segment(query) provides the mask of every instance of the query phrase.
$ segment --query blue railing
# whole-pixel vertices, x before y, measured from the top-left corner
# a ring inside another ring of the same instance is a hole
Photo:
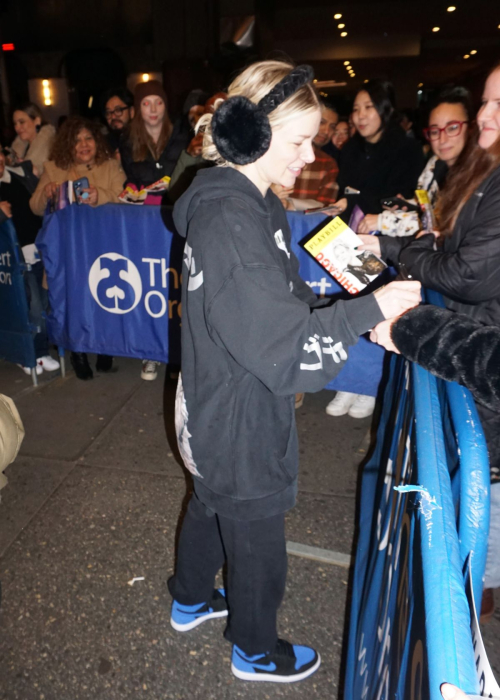
[[[473,694],[479,692],[470,626],[470,612],[464,582],[464,571],[467,558],[471,555],[472,579],[476,609],[480,608],[489,524],[489,471],[486,446],[473,398],[465,388],[437,379],[418,366],[409,364],[400,357],[393,357],[374,452],[363,473],[358,545],[355,565],[345,688],[345,698],[351,700],[426,699],[441,700],[440,685],[446,680]],[[431,302],[441,302],[434,295]]]

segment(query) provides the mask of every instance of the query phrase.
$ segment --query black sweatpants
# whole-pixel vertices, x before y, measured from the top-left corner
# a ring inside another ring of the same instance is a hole
[[[268,651],[274,648],[277,638],[277,612],[284,594],[287,568],[287,561],[283,514],[255,521],[238,521],[221,516],[206,508],[193,493],[180,533],[176,574],[169,582],[169,588],[173,598],[183,605],[191,605],[211,601],[215,576],[227,559],[227,598],[229,614],[225,637],[250,655]]]

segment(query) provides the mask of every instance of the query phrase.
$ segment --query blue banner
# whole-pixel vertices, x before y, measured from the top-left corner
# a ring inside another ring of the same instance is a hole
[[[486,557],[487,530],[481,520],[488,505],[489,472],[486,447],[474,405],[467,391],[461,388],[451,398],[445,385],[420,368],[393,356],[375,449],[363,472],[358,543],[355,565],[345,686],[345,697],[351,700],[440,700],[440,684],[448,680],[472,694],[478,691],[470,626],[470,614],[464,586],[463,567],[468,554],[472,551],[476,580],[481,581]],[[459,460],[457,444],[475,444],[475,454],[469,452]],[[458,487],[453,489],[450,475],[459,480]],[[466,517],[456,516],[464,507],[469,509]],[[474,533],[479,527],[482,537]]]
[[[167,208],[143,206],[105,205],[98,208],[70,206],[48,217],[37,240],[47,272],[51,313],[48,320],[49,337],[58,345],[71,350],[151,359],[178,364],[180,360],[181,273],[184,240],[175,234],[171,211]],[[384,349],[362,338],[350,351],[348,362],[329,388],[376,395],[382,372]],[[323,215],[289,214],[292,233],[292,247],[299,260],[301,275],[319,296],[350,297],[298,243],[326,219]]]
[[[15,230],[11,220],[7,220],[0,227],[0,358],[20,364],[26,367],[35,367],[36,363],[32,329],[29,319],[28,305],[23,276],[24,262],[21,261],[21,255]]]

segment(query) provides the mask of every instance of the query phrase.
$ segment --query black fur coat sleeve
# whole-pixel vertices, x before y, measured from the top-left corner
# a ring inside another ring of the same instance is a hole
[[[495,411],[500,411],[500,326],[486,326],[464,315],[433,306],[421,306],[411,310],[405,314],[392,326],[391,335],[394,343],[402,355],[415,362],[439,377],[449,381],[455,381],[467,387],[478,402]]]

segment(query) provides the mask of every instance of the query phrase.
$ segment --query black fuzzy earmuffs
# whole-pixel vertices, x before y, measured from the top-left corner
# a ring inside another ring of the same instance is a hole
[[[313,78],[313,69],[306,64],[293,69],[275,87],[256,104],[244,96],[229,97],[215,112],[212,121],[212,136],[219,153],[226,161],[240,165],[244,165],[254,162],[266,153],[270,146],[272,133],[268,115]]]

